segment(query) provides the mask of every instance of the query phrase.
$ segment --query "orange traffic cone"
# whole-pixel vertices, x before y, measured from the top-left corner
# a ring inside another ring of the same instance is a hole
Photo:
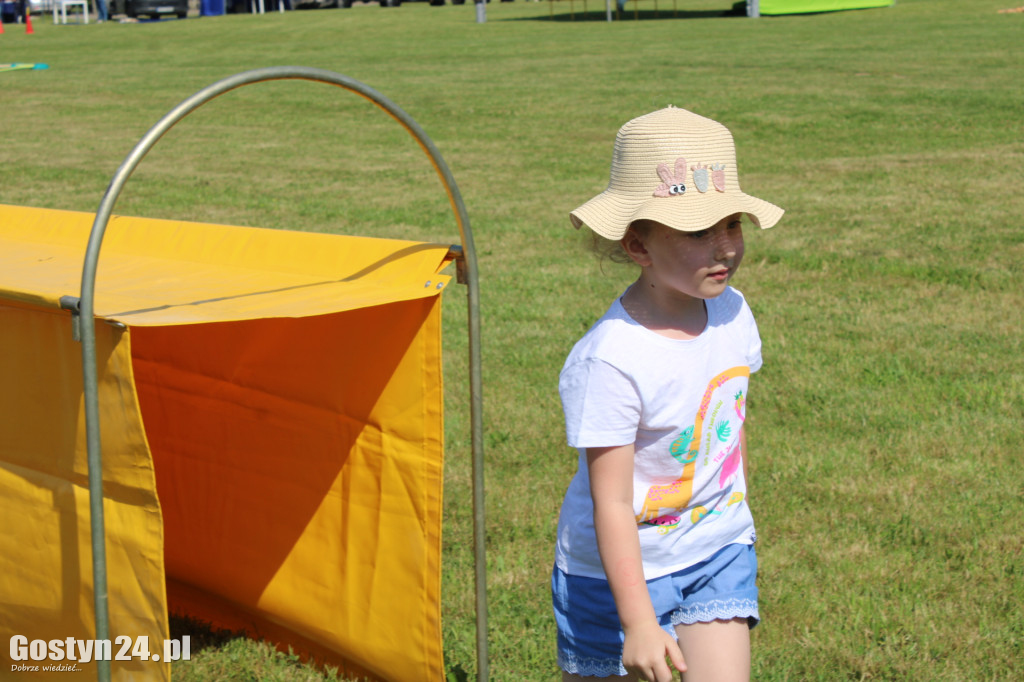
[[[0,18],[0,34],[2,34],[4,33],[3,24],[2,18]]]
[[[34,34],[34,32],[31,21],[31,11],[26,7],[25,15],[26,25],[26,34]]]

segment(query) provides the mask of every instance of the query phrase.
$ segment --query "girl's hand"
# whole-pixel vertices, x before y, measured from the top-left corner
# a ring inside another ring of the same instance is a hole
[[[656,620],[647,620],[640,624],[624,629],[625,639],[622,660],[625,668],[646,682],[671,682],[674,678],[674,674],[666,661],[667,656],[673,665],[679,672],[685,672],[686,666],[682,653],[675,639],[658,624]]]

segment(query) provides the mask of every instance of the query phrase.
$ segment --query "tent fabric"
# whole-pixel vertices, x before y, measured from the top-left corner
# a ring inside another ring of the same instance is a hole
[[[112,216],[105,232],[97,274],[95,316],[135,326],[233,321],[261,317],[300,317],[436,295],[451,279],[438,273],[449,262],[448,245],[250,228],[120,216]],[[95,214],[0,205],[0,296],[44,306],[59,306],[60,296],[79,293],[82,262]]]
[[[166,639],[168,606],[223,627],[244,628],[357,674],[385,680],[443,679],[440,621],[440,537],[443,455],[440,297],[450,278],[438,272],[450,261],[444,245],[116,217],[108,226],[99,262],[95,303],[99,364],[111,634]],[[17,520],[15,531],[0,533],[0,627],[38,639],[90,638],[93,631],[88,501],[79,345],[71,340],[70,315],[56,308],[61,296],[78,293],[81,262],[94,215],[0,205],[0,373],[5,379],[0,406],[0,518]],[[166,663],[114,661],[115,679],[168,679]]]
[[[894,5],[894,0],[759,0],[759,10],[762,15],[778,15],[838,11],[842,10],[876,8]]]
[[[72,338],[68,313],[9,304],[0,296],[0,566],[0,640],[6,644],[17,634],[32,640],[94,639],[92,557],[81,373],[81,348]],[[151,644],[168,638],[163,565],[163,534],[153,469],[132,382],[132,363],[125,333],[102,322],[96,325],[104,465],[109,607],[113,635],[147,636]],[[135,660],[113,664],[119,679],[167,680],[167,665]],[[33,679],[65,678],[69,674],[40,672],[29,673]],[[27,660],[20,664],[40,665],[52,662]],[[79,664],[79,669],[90,669],[91,664]],[[4,666],[15,664],[4,656]]]

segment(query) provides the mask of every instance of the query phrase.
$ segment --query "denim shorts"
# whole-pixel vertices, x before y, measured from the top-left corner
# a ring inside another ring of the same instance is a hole
[[[753,545],[730,544],[705,561],[671,574],[647,581],[648,590],[657,616],[664,630],[675,636],[674,625],[746,618],[750,627],[754,627],[759,619],[756,584],[757,560]],[[602,677],[627,674],[621,659],[624,638],[612,593],[606,580],[564,574],[556,565],[552,574],[552,593],[558,636],[558,662],[561,670],[578,675]]]

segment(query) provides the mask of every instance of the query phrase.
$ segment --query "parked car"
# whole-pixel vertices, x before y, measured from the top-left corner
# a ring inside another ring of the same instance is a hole
[[[284,10],[336,7],[338,0],[282,0]],[[243,14],[252,12],[254,7],[258,7],[258,0],[224,0],[224,11],[229,14]],[[278,0],[263,0],[264,12],[278,11],[279,7]]]
[[[181,19],[186,18],[189,10],[189,0],[124,0],[124,13],[131,18],[142,16],[154,18],[164,15],[174,15]]]

